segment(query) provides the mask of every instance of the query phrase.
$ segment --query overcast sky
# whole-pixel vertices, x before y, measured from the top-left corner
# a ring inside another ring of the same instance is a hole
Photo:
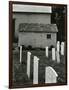
[[[38,12],[47,13],[51,13],[52,12],[51,7],[52,6],[41,6],[29,5],[25,5],[13,4],[13,11],[16,12],[14,11],[19,12]]]

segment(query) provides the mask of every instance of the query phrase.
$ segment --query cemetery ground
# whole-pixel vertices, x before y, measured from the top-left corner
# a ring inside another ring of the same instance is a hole
[[[25,86],[26,85],[33,85],[33,57],[36,56],[40,59],[39,62],[38,78],[38,84],[45,84],[45,67],[47,66],[51,66],[57,73],[58,74],[57,83],[64,83],[65,81],[65,57],[61,55],[60,58],[60,63],[57,63],[56,59],[54,62],[52,59],[52,53],[50,49],[49,51],[49,55],[47,58],[45,55],[45,50],[44,49],[40,50],[42,49],[27,50],[25,50],[23,48],[22,53],[22,60],[21,65],[19,59],[20,59],[19,56],[20,58],[19,54],[20,56],[19,52],[20,53],[18,48],[17,47],[14,51],[13,49],[13,79],[14,85],[21,85],[21,84]],[[27,73],[27,53],[29,50],[32,54],[31,55],[30,70],[30,78],[28,78]]]

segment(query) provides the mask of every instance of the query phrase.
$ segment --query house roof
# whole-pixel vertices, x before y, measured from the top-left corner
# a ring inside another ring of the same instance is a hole
[[[19,32],[58,32],[58,30],[56,24],[44,24],[32,23],[21,23],[19,26]]]

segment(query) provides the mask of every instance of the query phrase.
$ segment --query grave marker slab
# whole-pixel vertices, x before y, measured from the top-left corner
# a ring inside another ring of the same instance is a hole
[[[45,54],[47,58],[48,56],[48,47],[45,47]]]
[[[22,46],[20,46],[20,64],[22,61]]]
[[[33,84],[38,84],[38,70],[39,58],[36,56],[34,56],[34,60],[33,69]]]
[[[27,73],[29,79],[30,77],[30,62],[31,56],[31,52],[27,52]]]
[[[64,55],[64,42],[62,42],[61,45],[61,55]]]
[[[59,53],[60,49],[60,41],[57,41],[57,50]]]
[[[55,57],[56,52],[55,54],[55,48],[52,48],[52,60],[55,61],[56,59],[56,55]]]
[[[49,67],[45,67],[45,83],[57,83],[57,78],[58,76],[56,72],[52,67],[48,66]]]
[[[57,63],[60,63],[60,55],[58,51],[56,51],[56,53]]]

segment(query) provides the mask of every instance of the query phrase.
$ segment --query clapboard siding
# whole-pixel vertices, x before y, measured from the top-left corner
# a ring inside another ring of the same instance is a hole
[[[25,45],[26,46],[31,45],[33,47],[40,47],[45,48],[43,47],[49,46],[50,48],[51,45],[56,46],[56,39],[57,41],[56,37],[56,33],[38,33],[28,32],[30,33],[25,32],[21,32],[20,34],[19,32],[19,39],[18,44],[21,45]],[[47,39],[47,34],[51,34],[51,39]]]

